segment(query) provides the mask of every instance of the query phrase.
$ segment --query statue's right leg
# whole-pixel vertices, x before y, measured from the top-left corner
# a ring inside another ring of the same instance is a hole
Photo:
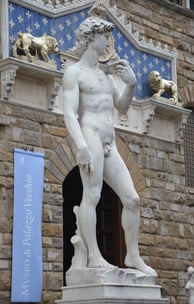
[[[103,182],[103,175],[104,153],[103,148],[99,139],[95,138],[95,147],[89,147],[93,160],[94,170],[89,173],[85,172],[83,168],[80,168],[80,172],[83,185],[83,194],[81,204],[79,210],[78,218],[81,235],[86,245],[88,252],[88,267],[97,268],[113,268],[114,266],[105,261],[101,254],[97,243],[96,232],[96,207],[100,199],[102,186]]]

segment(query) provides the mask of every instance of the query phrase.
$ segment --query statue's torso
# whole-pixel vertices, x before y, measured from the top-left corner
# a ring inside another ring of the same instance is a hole
[[[103,71],[99,69],[81,68],[80,70],[78,84],[79,82],[79,120],[81,128],[84,129],[89,128],[94,131],[99,133],[100,137],[104,142],[104,138],[110,138],[110,142],[114,138],[113,115],[114,106],[113,101],[113,89],[111,80],[108,77]]]

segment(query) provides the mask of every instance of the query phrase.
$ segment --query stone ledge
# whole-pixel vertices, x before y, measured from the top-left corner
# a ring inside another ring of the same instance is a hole
[[[0,62],[1,89],[1,98],[4,100],[15,101],[21,105],[24,93],[22,95],[21,88],[23,85],[22,80],[25,79],[28,84],[28,91],[29,95],[33,93],[29,91],[29,89],[33,83],[36,84],[36,90],[37,92],[41,82],[41,92],[45,92],[46,97],[44,97],[39,93],[41,96],[40,100],[38,100],[38,96],[34,95],[32,99],[38,103],[36,105],[31,101],[31,106],[39,108],[43,98],[45,103],[42,107],[46,110],[55,110],[56,106],[56,98],[62,85],[63,72],[53,69],[52,66],[42,61],[29,62],[14,58],[10,57],[5,59]],[[17,93],[17,99],[13,93],[13,88]],[[28,94],[26,94],[28,97],[29,98]],[[39,62],[39,64],[36,63]]]
[[[147,300],[130,299],[124,300],[120,300],[122,299],[116,300],[111,298],[109,299],[96,300],[92,300],[86,301],[88,300],[79,301],[81,300],[70,302],[68,300],[68,304],[166,304],[168,303],[167,300]],[[56,303],[60,304],[64,304],[67,302],[61,301],[56,301]]]
[[[167,299],[161,299],[160,292],[160,286],[144,285],[133,285],[111,284],[95,284],[91,285],[85,286],[62,287],[63,295],[63,300],[57,300],[55,304],[71,304],[86,303],[90,304],[111,303],[115,303],[119,304],[121,303],[156,304],[167,304]]]
[[[145,134],[152,137],[159,139],[164,140],[171,142],[177,142],[179,143],[183,141],[183,131],[188,117],[191,112],[191,110],[183,108],[179,102],[177,105],[171,104],[170,100],[166,98],[162,97],[155,98],[151,97],[144,100],[133,100],[128,112],[127,115],[122,115],[115,111],[115,128],[118,130],[122,130],[134,132],[138,134]]]

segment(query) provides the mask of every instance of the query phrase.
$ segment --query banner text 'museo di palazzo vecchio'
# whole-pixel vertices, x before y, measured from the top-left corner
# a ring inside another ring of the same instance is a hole
[[[15,149],[14,154],[14,199],[13,222],[13,236],[12,259],[12,275],[11,298],[11,302],[41,302],[42,282],[42,246],[41,233],[42,211],[43,182],[44,178],[44,154],[42,153],[33,152]]]

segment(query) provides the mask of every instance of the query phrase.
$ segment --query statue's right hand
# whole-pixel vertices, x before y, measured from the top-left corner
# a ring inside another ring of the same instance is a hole
[[[94,170],[94,168],[91,154],[87,147],[79,149],[78,150],[76,155],[76,159],[79,166],[87,173],[88,173]]]

